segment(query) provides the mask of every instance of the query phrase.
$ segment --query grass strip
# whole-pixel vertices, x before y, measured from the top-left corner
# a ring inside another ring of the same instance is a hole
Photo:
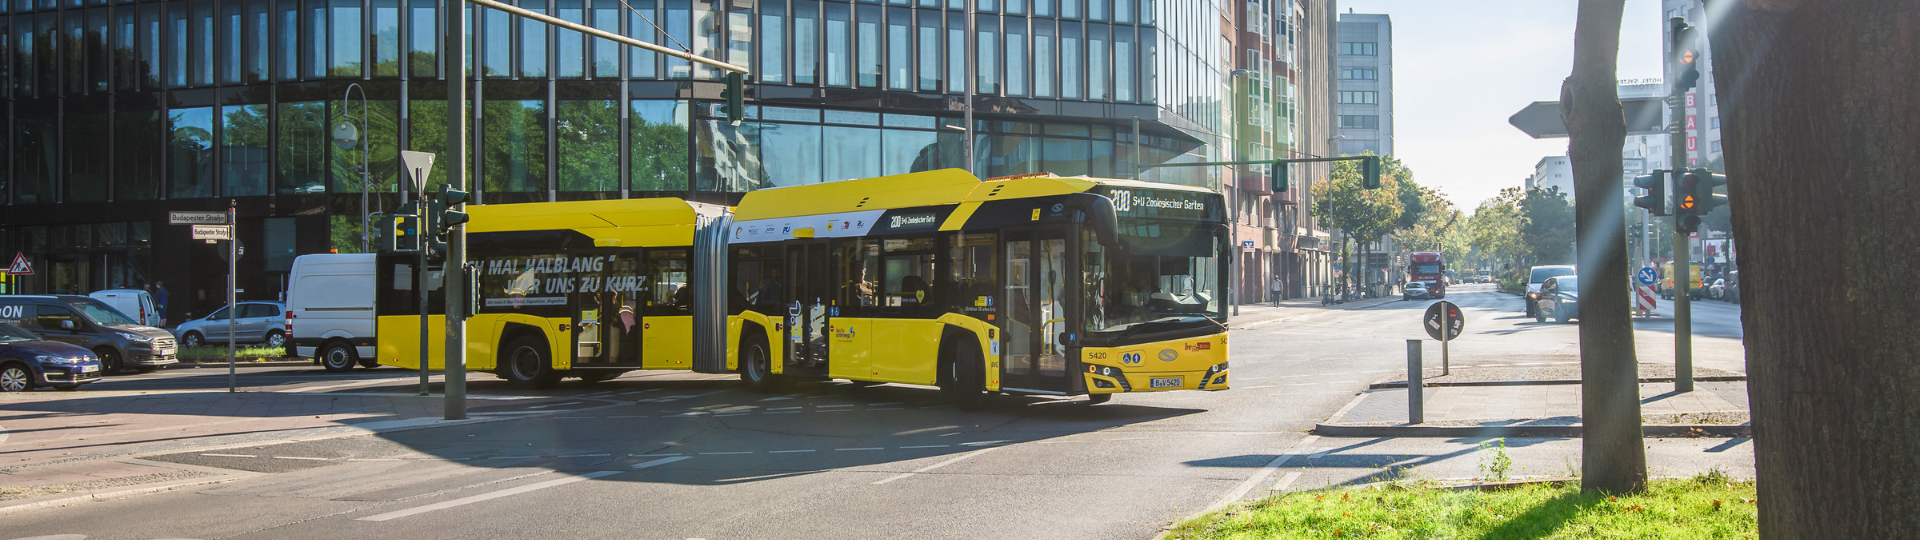
[[[1758,537],[1755,483],[1732,480],[1722,474],[1710,473],[1687,479],[1653,481],[1644,494],[1629,496],[1582,495],[1577,486],[1532,485],[1497,491],[1450,489],[1426,483],[1405,483],[1290,493],[1238,505],[1179,524],[1164,537],[1172,539],[1310,539],[1333,538],[1421,539],[1630,539],[1663,538],[1709,539]]]

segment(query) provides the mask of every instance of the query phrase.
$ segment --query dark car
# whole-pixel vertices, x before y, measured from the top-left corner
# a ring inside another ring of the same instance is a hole
[[[1579,317],[1577,277],[1573,276],[1560,276],[1548,279],[1542,284],[1538,294],[1536,312],[1536,321],[1543,322],[1550,316],[1559,322],[1565,323],[1570,319]]]
[[[12,324],[0,323],[0,392],[23,392],[42,385],[62,390],[73,390],[85,383],[100,380],[102,367],[98,359],[87,349],[60,342],[44,340],[30,332]]]
[[[103,373],[114,374],[127,367],[145,373],[177,362],[174,336],[166,330],[139,324],[123,313],[96,299],[74,295],[0,295],[0,322],[11,323],[47,340],[72,344],[91,351],[101,361]]]
[[[1429,291],[1425,283],[1421,282],[1409,282],[1403,286],[1403,301],[1428,298]]]

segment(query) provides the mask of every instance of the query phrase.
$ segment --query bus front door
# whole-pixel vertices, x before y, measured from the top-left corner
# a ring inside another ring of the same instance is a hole
[[[1002,352],[1002,387],[1011,390],[1039,391],[1045,393],[1065,393],[1068,389],[1067,368],[1067,307],[1073,304],[1071,286],[1078,282],[1068,275],[1068,235],[1061,229],[1041,229],[1029,231],[1010,231],[1005,234],[1002,253],[1006,271],[1004,296],[1002,303],[1005,318]]]

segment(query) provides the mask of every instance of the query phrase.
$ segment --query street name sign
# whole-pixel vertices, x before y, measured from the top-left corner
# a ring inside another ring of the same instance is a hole
[[[1657,283],[1657,272],[1652,267],[1644,267],[1637,270],[1635,274],[1636,280],[1640,285],[1649,286],[1653,285]]]
[[[228,212],[224,211],[172,211],[170,215],[170,224],[177,225],[226,225],[228,221]]]
[[[1449,341],[1456,338],[1464,331],[1464,319],[1458,306],[1446,301],[1440,301],[1431,305],[1425,313],[1422,326],[1433,339],[1444,341]],[[1445,335],[1441,334],[1444,327]]]
[[[192,239],[197,240],[232,240],[233,234],[233,227],[226,225],[192,225]],[[222,216],[224,219],[224,212]]]

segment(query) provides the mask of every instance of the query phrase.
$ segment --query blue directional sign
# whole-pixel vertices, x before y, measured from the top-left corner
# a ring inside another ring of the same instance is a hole
[[[1636,273],[1636,279],[1639,284],[1647,286],[1653,286],[1657,281],[1657,274],[1654,268],[1648,267],[1642,267]]]

